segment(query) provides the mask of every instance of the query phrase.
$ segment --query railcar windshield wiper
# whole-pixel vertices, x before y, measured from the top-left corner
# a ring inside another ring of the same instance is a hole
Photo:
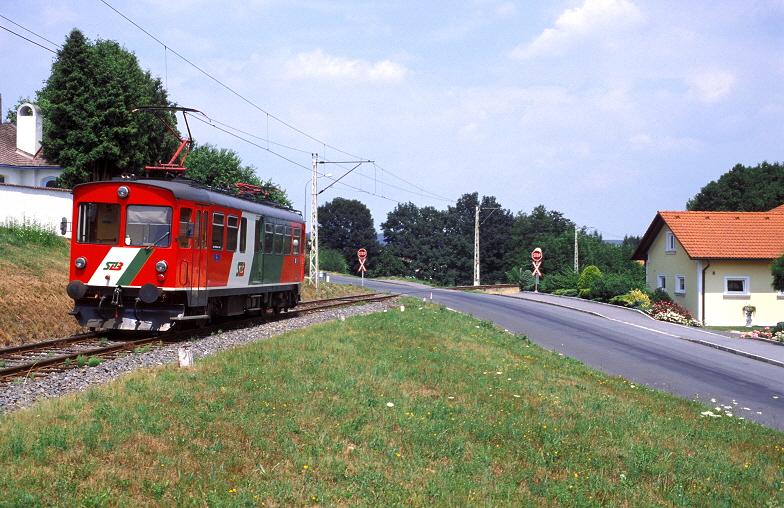
[[[147,245],[146,244],[145,250],[149,251],[153,246],[155,246],[169,235],[171,233],[168,231],[155,241]]]

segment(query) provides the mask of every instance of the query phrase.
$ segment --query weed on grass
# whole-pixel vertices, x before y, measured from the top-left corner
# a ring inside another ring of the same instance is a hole
[[[706,407],[590,370],[579,362],[539,348],[523,338],[439,307],[407,300],[405,313],[397,310],[310,327],[200,360],[188,370],[169,366],[141,372],[79,395],[45,401],[0,421],[0,459],[6,464],[0,482],[6,503],[75,506],[95,502],[111,491],[108,505],[358,506],[752,506],[781,505],[784,476],[784,434],[735,417],[703,417]]]

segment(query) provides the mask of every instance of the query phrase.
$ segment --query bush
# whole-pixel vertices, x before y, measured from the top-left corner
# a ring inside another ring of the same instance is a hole
[[[536,284],[536,280],[531,270],[513,269],[505,273],[507,280],[510,284],[515,284],[519,286],[522,291],[529,291],[534,289]]]
[[[578,279],[577,284],[577,289],[580,290],[580,296],[584,296],[589,292],[595,281],[602,277],[601,271],[595,265],[589,265],[583,270]]]
[[[626,294],[635,289],[645,288],[644,281],[641,281],[636,277],[624,274],[608,274],[594,281],[587,294],[589,298],[605,302],[609,302],[614,297]]]
[[[649,308],[651,304],[649,296],[644,292],[638,289],[633,289],[628,293],[611,298],[610,303],[622,305],[633,308],[641,309],[645,309]]]
[[[658,320],[659,320],[692,326],[702,326],[699,322],[693,319],[692,315],[689,310],[674,302],[668,302],[660,301],[653,304],[648,312],[653,317]]]
[[[344,257],[339,251],[327,248],[321,248],[319,255],[319,269],[325,271],[335,272],[343,274],[348,274],[348,266]]]
[[[546,274],[540,282],[540,291],[545,291],[542,287],[546,287],[548,292],[555,292],[559,290],[568,290],[576,292],[578,287],[579,274],[570,269],[562,273]]]
[[[660,288],[656,288],[651,294],[650,298],[651,302],[655,303],[660,301],[669,302],[673,302],[671,296],[664,289]]]

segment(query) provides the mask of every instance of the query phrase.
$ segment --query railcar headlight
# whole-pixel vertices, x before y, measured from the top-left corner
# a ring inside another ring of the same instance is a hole
[[[160,273],[164,273],[168,270],[168,265],[166,261],[161,260],[156,263],[155,267],[157,272]]]
[[[117,193],[118,197],[122,199],[126,198],[130,195],[130,190],[128,186],[122,186],[118,187]]]
[[[79,257],[74,260],[74,266],[78,269],[83,269],[87,266],[87,262],[86,258],[82,257]]]

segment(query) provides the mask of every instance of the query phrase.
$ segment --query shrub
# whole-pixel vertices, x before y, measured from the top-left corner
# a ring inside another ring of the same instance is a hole
[[[529,291],[535,288],[535,278],[533,275],[531,270],[513,269],[505,273],[507,280],[510,284],[515,284],[519,286],[522,291]]]
[[[597,279],[601,279],[602,275],[601,271],[595,265],[586,266],[578,278],[577,284],[577,288],[580,292],[581,296],[588,293],[588,292]]]
[[[580,274],[570,269],[568,269],[561,273],[545,274],[540,283],[540,291],[543,291],[542,286],[545,286],[549,292],[555,292],[559,290],[566,290],[577,291]]]
[[[637,277],[625,274],[609,274],[597,279],[596,279],[590,288],[588,294],[589,298],[606,302],[610,302],[613,297],[627,294],[634,289],[639,289],[645,287],[644,281],[640,281]]]
[[[319,269],[322,270],[344,274],[348,273],[348,266],[344,257],[341,252],[334,249],[322,248],[319,253]]]
[[[689,310],[674,302],[670,302],[658,301],[660,302],[655,302],[647,312],[653,317],[658,320],[693,326],[702,326],[699,322],[693,319],[692,315]]]
[[[671,297],[667,291],[661,288],[656,288],[651,294],[650,299],[652,303],[661,302],[659,301],[669,302],[673,301]]]
[[[639,309],[645,309],[649,308],[651,304],[649,296],[644,292],[638,289],[633,289],[628,293],[611,298],[609,303],[617,304]]]

